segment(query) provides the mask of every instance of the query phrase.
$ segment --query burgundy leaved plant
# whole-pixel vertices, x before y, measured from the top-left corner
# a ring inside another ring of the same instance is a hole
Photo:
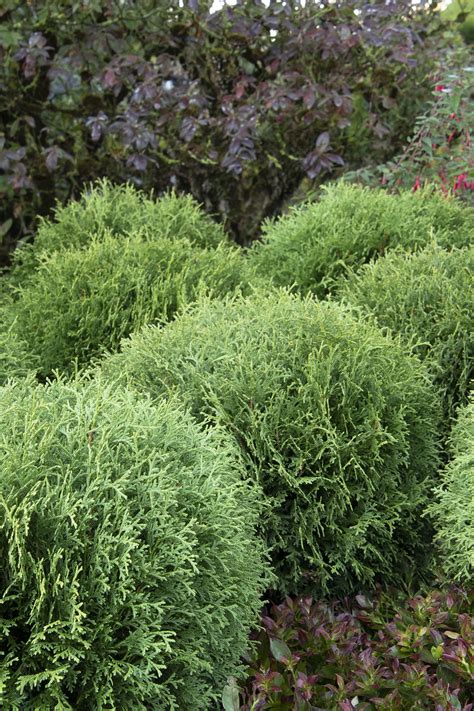
[[[352,604],[348,601],[330,604],[309,599],[286,599],[282,604],[273,606],[262,618],[262,631],[258,638],[255,654],[250,664],[248,681],[241,691],[241,711],[272,709],[290,710],[361,711],[409,711],[429,708],[435,711],[472,711],[474,704],[474,593],[455,588],[444,592],[438,591],[400,603],[380,594],[373,602],[360,594]]]
[[[150,0],[91,0],[85,3],[32,0],[27,3],[5,0],[0,10],[0,231],[3,241],[3,261],[17,240],[27,238],[34,230],[37,214],[48,214],[57,198],[61,201],[77,196],[85,183],[103,176],[119,182],[130,179],[143,189],[159,192],[172,188],[192,193],[210,212],[221,218],[238,242],[247,243],[264,216],[274,213],[306,174],[312,181],[368,160],[382,162],[401,148],[417,113],[429,95],[428,75],[434,62],[432,37],[437,25],[423,3],[415,6],[408,0],[375,1],[351,0],[294,2],[242,0],[211,14],[209,2],[157,3]]]

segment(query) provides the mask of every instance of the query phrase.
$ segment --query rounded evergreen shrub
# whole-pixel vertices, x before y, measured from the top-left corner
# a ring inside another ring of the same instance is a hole
[[[39,359],[41,375],[49,375],[53,370],[68,371],[76,364],[83,366],[104,348],[114,350],[122,338],[147,322],[167,322],[186,304],[204,294],[219,296],[238,289],[248,290],[252,281],[252,271],[239,248],[221,245],[214,249],[205,249],[194,246],[186,239],[175,240],[161,238],[148,242],[143,240],[140,233],[118,240],[108,231],[99,239],[94,239],[87,248],[57,252],[42,258],[33,279],[17,290],[11,309],[16,317],[15,331],[19,338],[27,342],[30,353]]]
[[[436,445],[437,401],[421,363],[379,332],[375,326],[352,318],[348,311],[336,303],[319,303],[285,293],[255,293],[252,297],[198,304],[163,329],[147,327],[123,343],[123,351],[103,363],[104,371],[157,398],[177,392],[198,419],[216,421],[235,436],[247,461],[248,476],[260,484],[269,507],[262,523],[282,591],[345,591],[374,584],[374,580],[394,581],[402,577],[406,568],[422,553],[425,531],[419,515],[426,501],[426,488],[437,461]]]
[[[459,411],[459,416],[451,435],[451,446],[452,458],[442,475],[441,486],[435,491],[436,501],[427,509],[435,521],[437,531],[436,538],[440,553],[440,563],[449,579],[471,585],[474,573],[474,396],[471,401]]]
[[[322,200],[292,209],[289,214],[264,225],[262,243],[254,245],[249,256],[256,264],[260,273],[277,286],[290,286],[304,294],[311,292],[321,296],[332,290],[334,286],[346,273],[349,268],[356,269],[372,258],[384,254],[387,249],[396,246],[411,250],[425,246],[436,236],[438,243],[446,247],[474,244],[474,209],[465,207],[453,198],[425,191],[405,192],[395,196],[386,192],[341,182],[325,188]]]
[[[99,238],[107,232],[119,238],[139,231],[145,241],[166,238],[174,240],[186,239],[193,244],[202,247],[214,247],[228,240],[223,229],[201,210],[197,202],[190,195],[178,196],[173,193],[166,194],[159,199],[149,198],[130,184],[114,185],[105,179],[98,182],[83,193],[80,199],[71,201],[64,206],[58,205],[52,220],[42,219],[33,244],[22,247],[15,252],[12,276],[18,281],[27,277],[36,267],[41,255],[63,250],[86,246],[95,238]]]
[[[255,534],[259,508],[257,493],[242,481],[238,453],[221,431],[202,432],[189,415],[172,403],[152,404],[116,387],[98,382],[56,382],[47,388],[27,381],[0,388],[1,471],[0,496],[1,609],[0,704],[3,709],[130,709],[207,709],[220,692],[228,674],[240,673],[239,659],[247,648],[249,628],[255,623],[269,578],[261,543]]]
[[[433,244],[418,253],[410,254],[393,251],[383,258],[363,267],[358,273],[352,274],[340,286],[339,295],[350,303],[373,315],[380,326],[402,336],[410,345],[414,352],[427,361],[443,397],[446,419],[454,415],[458,404],[466,402],[473,373],[474,351],[474,336],[472,326],[472,312],[474,301],[474,246],[466,249],[454,249],[449,252]]]

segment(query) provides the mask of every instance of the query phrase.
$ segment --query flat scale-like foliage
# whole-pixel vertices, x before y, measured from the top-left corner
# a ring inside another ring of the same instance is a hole
[[[436,539],[439,547],[441,565],[449,579],[464,582],[471,586],[474,572],[474,397],[471,402],[459,411],[459,416],[451,437],[451,448],[452,458],[442,475],[441,484],[436,491],[436,501],[429,507],[429,513],[435,518],[437,531]]]
[[[10,323],[5,323],[0,315],[0,386],[9,378],[22,377],[30,373],[38,370],[39,366],[38,360],[30,353],[28,344],[19,338],[15,332],[15,326]]]
[[[178,196],[173,193],[166,194],[159,199],[150,198],[129,184],[114,185],[107,180],[102,180],[86,189],[79,200],[72,200],[65,205],[57,205],[53,219],[41,220],[33,245],[24,246],[15,252],[12,276],[17,282],[26,279],[36,268],[41,257],[47,254],[86,246],[95,239],[100,239],[105,234],[111,234],[118,238],[139,232],[145,241],[166,238],[173,240],[185,239],[196,246],[210,248],[228,240],[223,229],[201,210],[198,204],[190,195]]]
[[[258,495],[242,481],[239,460],[231,442],[218,430],[203,432],[190,417],[173,403],[152,404],[112,385],[95,382],[56,382],[47,387],[25,381],[0,388],[0,555],[2,562],[0,581],[0,707],[9,710],[65,709],[83,710],[208,709],[230,674],[239,673],[239,660],[248,645],[248,630],[255,623],[269,578],[260,542],[254,534],[259,513]]]
[[[209,250],[196,246],[186,239],[155,238],[151,241],[144,240],[141,231],[118,240],[113,233],[107,232],[91,242],[88,247],[55,252],[42,258],[32,279],[14,291],[15,299],[10,308],[16,319],[14,333],[28,344],[29,353],[39,359],[39,373],[49,375],[53,370],[68,371],[76,364],[84,366],[104,348],[113,350],[117,348],[122,338],[149,322],[163,323],[171,319],[183,306],[205,294],[215,297],[238,290],[249,291],[253,278],[253,271],[238,248],[224,245]]]
[[[12,303],[11,298],[7,295],[0,293],[0,386],[5,383],[8,378],[22,377],[32,372],[37,371],[39,364],[37,359],[31,352],[28,345],[17,332],[11,307]],[[0,275],[0,283],[2,278]]]
[[[313,293],[323,297],[351,269],[357,269],[372,258],[383,255],[388,248],[399,247],[411,251],[424,247],[435,237],[440,245],[447,247],[474,245],[474,210],[451,198],[435,193],[424,191],[414,193],[405,191],[396,196],[383,191],[342,183],[327,187],[320,201],[299,206],[278,220],[266,222],[263,232],[263,241],[250,250],[250,257],[256,264],[261,274],[277,286],[293,286],[294,290],[304,294]]]
[[[427,362],[433,373],[436,385],[440,389],[443,399],[447,427],[459,403],[466,403],[473,374],[474,352],[473,314],[474,296],[474,247],[448,251],[433,244],[417,254],[394,252],[364,267],[341,284],[339,295],[350,303],[373,315],[380,326],[402,336],[412,349],[416,353]]]
[[[199,419],[216,421],[234,434],[246,458],[248,477],[260,483],[269,507],[262,524],[283,591],[346,590],[373,584],[375,580],[399,580],[423,550],[424,527],[419,518],[426,501],[427,485],[436,467],[437,402],[422,364],[372,325],[356,319],[336,303],[319,303],[285,293],[255,293],[252,297],[199,304],[163,329],[149,326],[123,343],[123,351],[103,363],[104,371],[114,377],[118,376],[156,398],[178,392]]]

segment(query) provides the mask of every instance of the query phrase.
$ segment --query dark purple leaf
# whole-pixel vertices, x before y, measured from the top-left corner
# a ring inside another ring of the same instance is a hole
[[[108,68],[104,73],[102,81],[104,88],[108,89],[113,88],[118,85],[121,85],[121,82],[114,69]]]
[[[56,146],[52,146],[44,151],[45,161],[45,165],[49,172],[53,172],[56,170],[60,154],[60,149]]]
[[[105,113],[101,111],[97,116],[93,117],[89,117],[86,121],[86,126],[90,128],[92,141],[95,142],[99,141],[103,134],[105,130],[108,121],[108,117]]]
[[[316,143],[316,147],[320,153],[322,153],[326,151],[330,144],[330,137],[328,132],[322,132],[318,137]]]
[[[188,143],[193,139],[197,131],[198,125],[197,121],[192,117],[185,117],[181,123],[180,136],[182,140]]]
[[[146,170],[148,164],[148,160],[147,156],[140,154],[134,154],[127,159],[127,165],[133,167],[136,171],[142,172]]]
[[[21,190],[22,188],[26,188],[31,187],[31,180],[28,175],[26,166],[22,163],[16,163],[14,171],[10,179],[10,181],[14,190],[17,191]]]
[[[303,96],[303,102],[306,107],[306,108],[310,109],[314,106],[316,99],[316,94],[313,86],[310,86],[305,89]]]
[[[332,164],[343,166],[345,163],[343,159],[340,155],[332,153],[326,153],[324,156],[326,160],[329,160]]]

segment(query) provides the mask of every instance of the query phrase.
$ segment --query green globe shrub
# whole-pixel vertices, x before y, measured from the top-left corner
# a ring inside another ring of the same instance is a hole
[[[428,510],[435,521],[437,530],[436,539],[439,549],[441,566],[449,579],[471,585],[474,573],[474,397],[470,403],[460,409],[458,419],[452,431],[451,442],[452,458],[442,475],[441,484],[435,491],[436,499]]]
[[[358,273],[353,273],[341,285],[338,292],[341,298],[375,317],[380,326],[402,336],[416,354],[428,362],[443,398],[445,415],[447,420],[454,416],[458,404],[467,402],[470,384],[473,376],[474,350],[473,318],[474,292],[474,247],[447,251],[433,244],[418,253],[410,254],[393,251],[383,258],[364,266]]]
[[[190,417],[173,403],[152,404],[116,387],[98,382],[56,382],[47,388],[27,381],[0,388],[1,471],[0,496],[1,609],[0,704],[3,709],[105,709],[137,711],[141,709],[208,709],[219,694],[228,674],[239,673],[241,656],[248,647],[248,629],[257,621],[263,593],[269,581],[267,564],[255,532],[259,509],[257,494],[242,481],[238,453],[221,431],[203,432]]]
[[[35,273],[35,278],[16,290],[15,299],[10,308],[16,318],[15,333],[28,344],[29,352],[39,359],[41,375],[49,375],[54,370],[69,371],[76,362],[79,366],[85,365],[104,348],[112,350],[118,347],[121,339],[147,322],[167,322],[186,304],[204,294],[219,296],[238,289],[249,290],[253,279],[253,271],[238,248],[220,245],[214,249],[206,249],[195,246],[186,239],[157,238],[152,241],[144,241],[140,233],[118,240],[109,231],[91,242],[88,247],[54,253],[42,258]]]
[[[149,197],[129,184],[115,186],[105,179],[98,182],[83,193],[80,199],[71,201],[64,206],[58,205],[54,214],[54,220],[42,219],[33,243],[15,251],[12,278],[20,282],[35,270],[41,255],[87,246],[94,238],[100,238],[105,232],[120,238],[139,231],[145,241],[166,238],[174,240],[186,239],[197,246],[210,248],[228,240],[223,229],[201,210],[197,202],[190,196],[178,196],[171,192],[157,200]]]
[[[419,515],[426,502],[427,484],[437,464],[436,440],[438,404],[422,364],[370,324],[353,318],[348,311],[336,303],[319,303],[285,293],[255,293],[252,297],[198,304],[164,328],[147,327],[123,343],[123,350],[103,363],[104,372],[158,398],[177,392],[198,419],[218,422],[236,437],[247,462],[248,476],[260,484],[269,508],[262,524],[283,592],[345,592],[374,584],[374,580],[398,581],[415,560],[421,560],[426,532]]]
[[[325,188],[321,201],[301,205],[276,221],[268,221],[263,227],[263,241],[252,248],[249,254],[261,274],[277,286],[293,286],[300,294],[313,293],[324,297],[350,268],[357,269],[372,258],[384,254],[387,249],[396,246],[411,250],[423,247],[432,240],[434,235],[440,244],[447,247],[474,244],[474,210],[440,194],[427,192],[404,192],[396,196],[386,192],[341,182]]]

